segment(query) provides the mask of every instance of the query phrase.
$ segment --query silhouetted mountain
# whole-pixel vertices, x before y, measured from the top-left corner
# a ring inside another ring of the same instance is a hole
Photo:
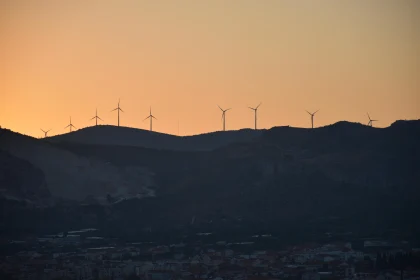
[[[266,131],[263,135],[264,141],[274,143],[285,148],[308,149],[319,152],[330,152],[333,150],[341,151],[346,150],[358,150],[362,149],[371,151],[385,149],[389,150],[398,149],[403,149],[407,147],[417,148],[414,141],[417,141],[416,133],[420,131],[418,121],[398,121],[387,128],[374,128],[363,125],[359,123],[353,123],[342,121],[331,125],[314,129],[303,129],[288,127],[279,127]]]
[[[215,132],[191,136],[177,136],[161,133],[148,131],[140,129],[125,127],[121,127],[105,125],[84,128],[70,133],[55,136],[48,138],[48,141],[56,143],[59,142],[69,142],[85,144],[127,146],[142,147],[158,149],[181,150],[191,151],[196,150],[211,150],[235,142],[251,141],[261,135],[262,130],[258,130],[244,129],[236,131]]]
[[[183,228],[217,231],[230,230],[243,232],[249,230],[282,231],[294,236],[298,233],[319,236],[326,232],[377,232],[391,227],[419,233],[420,225],[415,213],[419,212],[420,190],[420,160],[417,146],[420,140],[420,121],[398,121],[386,128],[374,128],[355,123],[341,122],[328,126],[314,129],[307,129],[288,127],[277,127],[262,132],[259,137],[231,142],[227,141],[226,145],[207,144],[214,150],[194,151],[159,150],[123,145],[97,145],[58,141],[43,144],[62,153],[68,153],[75,157],[97,162],[108,162],[120,170],[133,167],[151,171],[156,196],[142,199],[131,199],[105,206],[66,208],[66,226],[80,226],[99,227],[112,235],[137,234],[150,226],[156,230],[171,230]],[[36,227],[46,227],[50,224],[63,223],[61,212],[64,208],[57,207],[54,213],[43,219]],[[137,183],[137,179],[126,177],[125,182]],[[34,153],[30,148],[23,154]],[[156,133],[157,137],[168,137]]]

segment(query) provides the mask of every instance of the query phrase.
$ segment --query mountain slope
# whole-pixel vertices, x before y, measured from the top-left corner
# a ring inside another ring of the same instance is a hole
[[[339,122],[332,125],[311,130],[306,130],[290,128],[275,128],[264,133],[261,142],[278,146],[305,160],[305,162],[311,162],[316,166],[337,179],[362,185],[370,185],[388,187],[409,186],[418,181],[420,172],[420,148],[418,144],[420,140],[420,121],[398,121],[386,128],[372,128],[357,123]]]
[[[4,151],[0,150],[0,198],[9,199],[20,201],[22,200],[39,202],[50,198],[50,193],[47,186],[44,173],[40,169],[35,167],[27,161],[18,158]]]
[[[233,143],[210,152],[189,152],[159,151],[147,149],[117,146],[110,147],[69,143],[62,143],[57,145],[73,152],[109,161],[121,166],[128,165],[139,165],[147,167],[155,173],[161,196],[179,197],[183,200],[190,196],[192,201],[202,196],[202,205],[219,203],[223,197],[230,197],[229,201],[233,205],[243,197],[257,199],[268,188],[273,196],[263,199],[270,199],[306,193],[316,196],[313,192],[325,197],[324,193],[331,193],[331,187],[340,196],[346,192],[340,188],[352,188],[351,193],[356,196],[362,196],[364,192],[380,193],[389,195],[397,192],[415,197],[420,192],[416,187],[419,180],[420,163],[416,144],[420,136],[418,122],[398,122],[387,128],[379,129],[353,123],[340,122],[333,125],[312,130],[287,127],[274,128],[263,133],[261,137],[252,142]],[[301,191],[294,193],[297,188]]]
[[[4,151],[1,155],[9,154],[15,157],[26,161],[42,171],[45,175],[45,181],[52,196],[61,198],[81,200],[89,196],[104,198],[108,193],[117,196],[135,195],[140,194],[146,196],[153,195],[153,179],[150,173],[146,169],[139,167],[128,166],[124,168],[119,168],[112,164],[98,160],[76,155],[68,151],[57,148],[48,143],[26,136],[21,135],[7,130],[2,130],[0,141],[0,149]]]

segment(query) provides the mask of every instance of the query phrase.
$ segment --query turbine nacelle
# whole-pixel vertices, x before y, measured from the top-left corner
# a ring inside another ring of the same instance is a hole
[[[96,112],[94,117],[89,120],[97,119],[96,120],[96,124],[97,126],[97,121],[98,119],[102,121],[104,121],[98,116],[97,112],[97,108],[96,111]]]
[[[117,123],[119,127],[119,112],[121,112],[119,111],[124,112],[120,107],[120,99],[119,99],[117,108],[114,109],[110,112],[112,112],[117,110],[118,114],[118,122]]]
[[[218,105],[217,105],[222,112],[222,116],[221,119],[223,122],[223,131],[225,131],[225,123],[226,117],[225,119],[226,113],[226,112],[232,109],[233,108],[229,108],[225,110],[223,109]]]
[[[218,105],[219,108],[223,113],[224,114],[228,111],[232,109],[233,108],[229,108],[225,110],[223,109]]]
[[[312,113],[308,112],[310,111],[304,110],[311,116],[311,120],[312,130],[314,127],[314,118],[315,114],[320,110],[318,108],[318,110]]]
[[[316,112],[310,113],[310,112],[306,110],[307,113],[313,117],[319,110],[315,111]]]
[[[367,114],[369,121],[367,125],[373,127],[373,122],[378,121],[378,120],[371,119],[370,115],[369,114],[368,112]]]
[[[71,133],[72,129],[72,128],[77,129],[72,123],[71,121],[71,117],[70,116],[70,121],[69,125],[68,125],[63,129],[69,128]]]
[[[259,105],[254,108],[250,107],[247,107],[250,109],[254,111],[254,120],[255,118],[254,123],[254,128],[256,131],[257,127],[257,111],[261,104],[262,104],[260,101]]]
[[[152,115],[151,107],[150,106],[149,116],[148,116],[142,121],[148,120],[146,119],[150,119],[150,131],[152,131],[152,120],[154,119],[158,120],[157,119],[156,117]]]
[[[262,103],[259,104],[259,105],[254,108],[252,107],[247,107],[252,110],[257,111],[260,106]]]
[[[48,137],[47,136],[47,133],[52,130],[50,129],[46,131],[42,129],[40,129],[44,134],[44,138]]]

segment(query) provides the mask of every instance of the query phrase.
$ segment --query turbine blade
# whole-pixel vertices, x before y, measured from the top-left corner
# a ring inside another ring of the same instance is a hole
[[[116,108],[110,111],[111,112],[112,112],[119,109],[120,108]]]
[[[151,117],[157,120],[157,118],[153,116]]]
[[[150,115],[143,120],[144,121],[150,118]]]
[[[96,117],[100,120],[103,121],[100,117]]]
[[[122,112],[125,112],[120,108],[118,109]]]
[[[90,119],[91,120],[92,120],[96,118],[96,116]]]
[[[46,132],[42,129],[39,130],[43,131],[44,133]]]
[[[319,109],[312,114],[315,115],[319,110]]]
[[[249,107],[248,108],[252,110],[257,110],[255,108]]]
[[[225,112],[232,109],[233,108],[229,108],[225,110]]]
[[[308,114],[312,115],[309,111],[305,110]]]
[[[221,111],[225,111],[218,105],[217,105]]]
[[[63,129],[70,127],[70,123],[69,125],[68,125]]]
[[[258,109],[262,103],[261,101],[260,104],[255,108]]]
[[[368,113],[367,114],[367,115],[369,119],[370,121],[371,119]]]

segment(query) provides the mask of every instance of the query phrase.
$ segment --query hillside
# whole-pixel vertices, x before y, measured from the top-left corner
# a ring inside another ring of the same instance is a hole
[[[131,201],[113,207],[113,223],[120,225],[133,225],[134,221],[125,213],[136,213],[134,217],[143,217],[141,226],[166,227],[187,224],[194,215],[196,226],[230,228],[240,219],[247,224],[257,224],[262,227],[269,227],[280,222],[289,222],[327,217],[333,213],[348,225],[339,225],[353,229],[367,226],[371,229],[393,226],[413,226],[413,210],[420,197],[419,183],[420,165],[416,144],[419,140],[418,122],[398,122],[387,128],[379,129],[353,123],[343,122],[312,130],[288,127],[278,127],[264,132],[261,137],[252,142],[232,143],[212,151],[200,152],[189,152],[147,149],[138,147],[88,145],[72,143],[56,143],[57,146],[77,154],[111,162],[119,166],[136,165],[148,168],[156,174],[157,196],[151,200]]]
[[[33,227],[49,228],[52,224],[56,226],[65,222],[67,227],[99,227],[113,235],[140,234],[146,228],[152,227],[157,231],[188,229],[219,231],[277,230],[295,235],[299,232],[317,236],[326,232],[378,232],[391,228],[412,232],[420,232],[420,224],[415,214],[420,210],[420,162],[418,145],[420,138],[420,121],[399,121],[386,128],[372,128],[357,123],[339,122],[332,125],[311,130],[291,127],[278,127],[262,132],[260,136],[251,141],[232,142],[209,151],[181,151],[119,145],[98,145],[59,141],[49,143],[41,140],[41,146],[56,151],[58,157],[70,157],[100,163],[107,162],[119,170],[135,167],[152,173],[156,197],[128,200],[106,206],[85,207],[77,206],[57,208]],[[125,182],[135,184],[138,179],[125,177]],[[32,147],[22,155],[34,152]],[[61,213],[67,213],[64,219]],[[194,224],[190,223],[194,216]]]
[[[338,182],[343,181],[360,185],[373,184],[377,187],[394,185],[407,184],[415,178],[419,165],[419,148],[417,144],[420,133],[418,121],[410,122],[399,121],[389,127],[381,129],[368,127],[357,123],[341,122],[328,126],[319,128],[313,130],[289,127],[276,127],[266,131],[258,138],[251,142],[232,143],[210,151],[178,151],[147,149],[142,147],[91,145],[67,142],[63,143],[53,143],[56,147],[68,150],[81,156],[91,157],[104,161],[108,161],[120,166],[140,166],[148,168],[154,172],[161,192],[165,189],[173,190],[181,179],[181,186],[188,185],[182,181],[194,177],[198,174],[210,173],[234,159],[239,162],[255,157],[260,161],[276,161],[278,156],[302,165],[311,165],[310,170],[319,170]],[[240,166],[227,164],[227,167],[242,172]],[[232,175],[227,175],[227,180]]]
[[[4,151],[0,150],[0,197],[2,198],[20,201],[22,199],[28,199],[25,201],[34,201],[39,203],[50,198],[51,196],[47,186],[44,174],[40,169],[35,167],[27,161],[18,158]]]
[[[51,196],[58,198],[84,200],[88,195],[104,199],[109,193],[116,196],[137,195],[137,194],[146,196],[153,195],[153,179],[148,170],[138,167],[128,166],[124,168],[120,168],[110,163],[76,155],[66,150],[57,148],[48,143],[26,136],[6,130],[2,130],[0,140],[0,156],[2,161],[6,161],[10,155],[16,158],[26,162],[41,172],[40,177],[45,177],[45,182]],[[31,176],[29,169],[20,176]],[[33,189],[36,190],[37,180],[34,180]],[[15,166],[12,171],[17,172],[19,167]],[[30,187],[26,185],[26,189]]]
[[[191,136],[177,136],[161,133],[148,131],[140,129],[125,127],[120,127],[105,125],[84,128],[70,133],[50,137],[46,140],[53,143],[67,142],[84,144],[99,145],[126,146],[141,147],[157,149],[179,150],[188,151],[200,151],[211,150],[231,143],[240,142],[248,142],[253,140],[261,135],[262,130],[258,130],[244,129],[236,131],[215,132]]]

